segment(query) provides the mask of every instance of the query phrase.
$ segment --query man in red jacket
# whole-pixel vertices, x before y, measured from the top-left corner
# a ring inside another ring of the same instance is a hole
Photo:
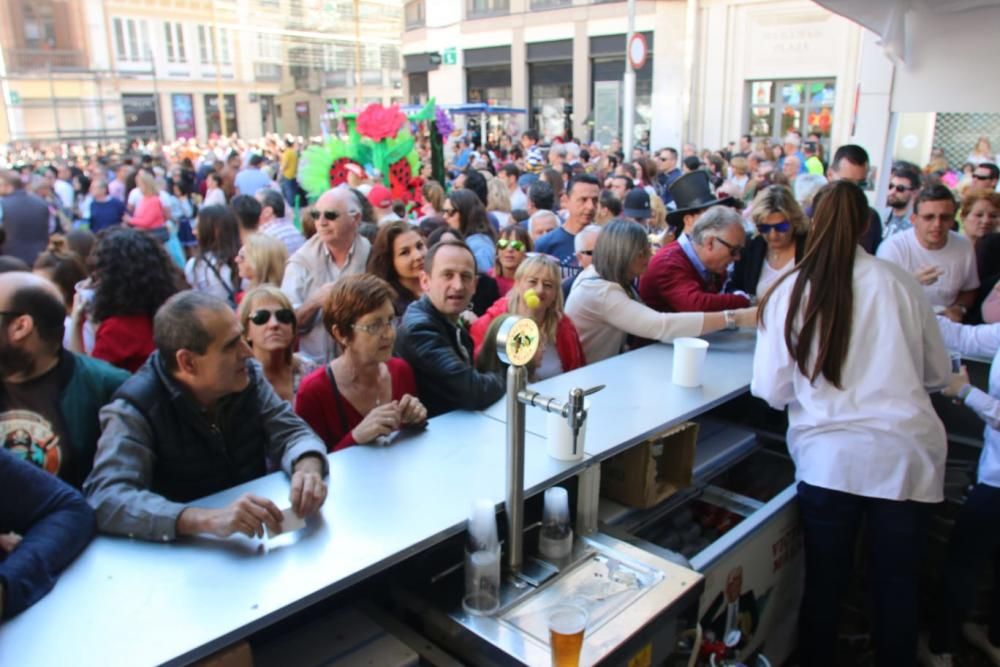
[[[639,293],[645,304],[661,312],[712,312],[743,308],[750,305],[750,299],[744,294],[722,294],[722,289],[727,279],[729,265],[738,259],[746,241],[742,220],[738,213],[726,206],[713,206],[699,216],[689,234],[682,234],[676,243],[669,244],[657,253],[640,279]]]

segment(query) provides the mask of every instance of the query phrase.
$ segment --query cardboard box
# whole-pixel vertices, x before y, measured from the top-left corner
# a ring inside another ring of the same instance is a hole
[[[657,504],[691,484],[698,429],[698,423],[686,422],[653,437],[602,463],[601,474],[601,492],[604,497],[634,508],[645,509]]]

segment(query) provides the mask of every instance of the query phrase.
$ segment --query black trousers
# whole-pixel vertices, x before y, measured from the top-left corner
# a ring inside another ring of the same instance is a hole
[[[800,653],[802,666],[821,667],[834,665],[841,604],[851,579],[855,545],[862,522],[867,521],[870,551],[873,637],[876,661],[880,667],[907,667],[915,665],[919,623],[918,596],[918,570],[925,543],[930,504],[909,501],[895,501],[865,497],[818,487],[799,482],[798,499],[803,524],[805,557],[805,588],[800,614]]]
[[[953,653],[958,645],[961,626],[974,606],[978,585],[985,566],[992,564],[994,575],[994,583],[988,627],[990,642],[1000,648],[1000,488],[978,483],[969,494],[955,521],[949,544],[945,567],[942,573],[941,583],[935,599],[934,622],[930,637],[930,648],[935,653]]]

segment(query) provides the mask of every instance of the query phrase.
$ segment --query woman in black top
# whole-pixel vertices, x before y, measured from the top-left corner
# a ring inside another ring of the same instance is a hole
[[[751,211],[751,218],[759,232],[749,242],[735,265],[728,291],[739,291],[760,298],[777,277],[794,266],[802,255],[809,222],[790,189],[782,185],[772,185],[761,191],[754,199]]]

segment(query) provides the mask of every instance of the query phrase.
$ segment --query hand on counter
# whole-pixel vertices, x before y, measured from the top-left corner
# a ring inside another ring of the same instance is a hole
[[[247,492],[228,506],[221,509],[205,509],[193,507],[184,508],[177,520],[177,535],[211,534],[221,538],[226,538],[236,533],[240,533],[249,537],[263,537],[265,527],[274,534],[279,533],[283,515],[274,503],[267,499]]]
[[[327,494],[327,486],[323,479],[323,464],[317,456],[305,455],[296,462],[291,480],[291,490],[290,497],[293,511],[300,517],[305,518],[315,513],[324,504]]]
[[[393,401],[383,405],[377,406],[366,415],[360,424],[355,427],[352,432],[355,442],[360,443],[370,443],[375,441],[378,437],[387,435],[399,429],[401,421],[401,410],[399,401]]]
[[[739,309],[734,311],[737,326],[741,328],[757,328],[757,316],[758,308],[755,306]]]
[[[418,398],[409,394],[405,394],[399,402],[400,420],[402,424],[406,425],[423,424],[427,419],[427,409]]]

